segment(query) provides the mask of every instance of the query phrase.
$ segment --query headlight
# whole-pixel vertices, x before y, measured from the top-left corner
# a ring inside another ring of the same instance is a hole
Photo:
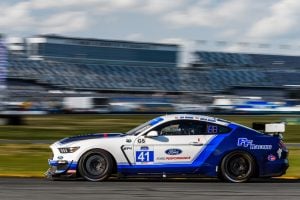
[[[79,149],[81,147],[67,147],[63,148],[59,148],[57,149],[61,152],[59,153],[73,153]]]

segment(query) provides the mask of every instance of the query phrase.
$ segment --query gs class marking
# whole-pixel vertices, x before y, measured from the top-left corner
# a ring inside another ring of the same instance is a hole
[[[138,139],[137,142],[140,143],[145,143],[145,139]]]

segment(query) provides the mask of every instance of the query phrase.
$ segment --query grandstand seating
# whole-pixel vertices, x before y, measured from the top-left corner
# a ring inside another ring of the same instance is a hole
[[[223,91],[227,89],[231,86],[270,86],[271,84],[265,74],[261,71],[260,71],[245,69],[232,70],[228,69],[212,69],[211,68],[210,73],[211,78],[209,79],[211,87],[212,87],[212,91]]]
[[[230,86],[269,86],[300,85],[300,57],[290,56],[278,56],[251,54],[247,54],[211,52],[195,52],[198,57],[197,62],[207,67],[176,67],[178,68],[164,67],[134,66],[122,65],[95,64],[85,63],[72,63],[42,60],[30,60],[26,58],[18,58],[10,57],[9,62],[8,73],[9,83],[8,87],[10,96],[15,97],[30,98],[51,97],[51,93],[47,95],[47,90],[51,89],[68,90],[93,91],[142,92],[182,92],[205,93],[217,93],[229,90]]]
[[[243,66],[262,67],[270,69],[281,68],[285,67],[290,69],[293,68],[300,69],[300,56],[294,56],[272,55],[255,54],[237,53],[215,52],[202,51],[198,51],[194,53],[196,57],[196,62],[205,65],[211,65],[215,66],[217,65],[230,66],[234,67],[235,66],[239,67]]]
[[[63,63],[44,61],[16,60],[11,60],[9,63],[9,71],[8,75],[10,79],[32,80],[39,84],[45,84],[49,86],[65,89],[97,90],[117,90],[138,91],[136,90],[145,91],[177,91],[178,76],[177,71],[172,68],[162,68],[140,67],[117,66],[93,64],[77,64]]]
[[[231,53],[217,52],[199,51],[200,52],[195,52],[196,58],[198,63],[213,65],[231,65],[235,66],[248,65],[252,65],[254,64],[250,56],[245,54]]]
[[[43,61],[15,60],[11,60],[9,63],[9,78],[13,79],[30,80],[34,81],[39,84],[45,84],[49,86],[65,89],[97,90],[102,90],[139,91],[163,91],[196,90],[201,90],[201,84],[188,84],[191,83],[196,83],[203,80],[202,73],[197,71],[198,76],[197,77],[190,75],[188,70],[177,70],[173,68],[161,68],[139,67],[117,66],[90,64],[72,64]],[[179,80],[180,74],[183,74]],[[178,84],[182,81],[183,84]]]

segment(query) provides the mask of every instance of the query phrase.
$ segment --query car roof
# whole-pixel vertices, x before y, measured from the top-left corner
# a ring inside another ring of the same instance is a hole
[[[214,123],[225,126],[228,126],[231,122],[229,121],[217,118],[203,115],[185,114],[172,114],[170,115],[165,115],[160,117],[164,119],[163,120],[164,122],[168,121],[177,120],[196,120],[201,121]]]

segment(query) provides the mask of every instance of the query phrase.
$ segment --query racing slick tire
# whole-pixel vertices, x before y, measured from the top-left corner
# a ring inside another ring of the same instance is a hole
[[[99,149],[94,149],[85,153],[81,158],[79,162],[78,169],[81,176],[85,179],[91,181],[101,181],[105,180],[111,175],[113,168],[113,160],[110,154],[107,152],[103,150]]]
[[[223,159],[221,165],[221,175],[223,179],[224,180],[230,182],[237,183],[241,183],[249,181],[252,176],[254,175],[255,169],[255,162],[253,158],[249,153],[241,151],[235,151],[226,155]]]

